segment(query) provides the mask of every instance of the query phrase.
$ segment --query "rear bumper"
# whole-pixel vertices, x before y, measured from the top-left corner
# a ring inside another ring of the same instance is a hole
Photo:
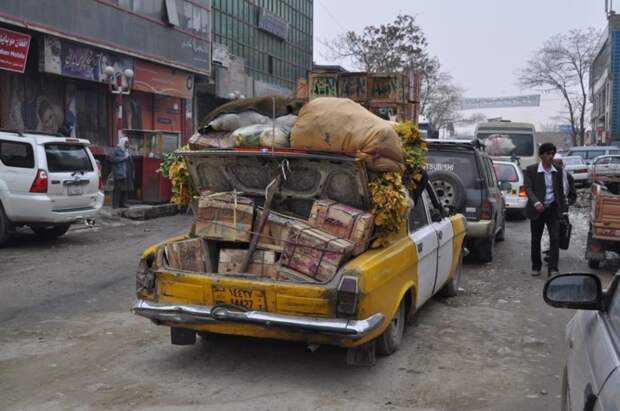
[[[325,318],[285,315],[260,311],[238,311],[222,306],[212,306],[157,303],[145,300],[136,300],[131,308],[133,313],[153,320],[170,322],[182,324],[199,324],[219,322],[236,322],[262,325],[268,327],[282,327],[302,331],[309,331],[358,339],[365,336],[382,324],[385,318],[384,314],[376,313],[363,320],[352,320],[336,318]]]
[[[505,207],[508,210],[516,210],[514,211],[520,210],[518,211],[524,210],[527,204],[527,198],[523,198],[515,196],[506,196],[505,199],[506,200]]]
[[[13,223],[20,224],[28,224],[32,223],[47,224],[65,224],[72,223],[81,219],[92,219],[96,215],[103,205],[104,199],[104,194],[100,191],[95,193],[84,195],[84,197],[88,197],[88,202],[72,207],[68,205],[64,208],[60,208],[54,198],[46,195],[35,195],[31,194],[25,195],[13,196],[7,204],[6,211],[9,218]]]
[[[493,220],[481,220],[479,221],[467,221],[467,236],[473,238],[490,238],[493,234]]]

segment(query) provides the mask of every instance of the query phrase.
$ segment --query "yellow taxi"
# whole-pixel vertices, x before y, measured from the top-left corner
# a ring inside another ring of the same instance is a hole
[[[297,341],[313,346],[327,344],[349,348],[348,359],[351,364],[373,362],[375,353],[389,355],[398,349],[402,341],[405,322],[437,292],[453,297],[457,293],[462,264],[463,246],[466,230],[464,217],[459,214],[448,216],[438,201],[430,185],[426,184],[413,201],[399,236],[387,246],[368,250],[344,263],[330,280],[322,282],[284,281],[238,273],[219,273],[213,268],[199,271],[171,266],[165,259],[163,250],[167,245],[187,239],[190,235],[170,239],[146,249],[141,258],[137,275],[137,298],[132,307],[134,313],[152,320],[156,324],[170,327],[172,344],[194,344],[197,334],[204,336],[214,333]],[[362,210],[370,210],[368,172],[362,162],[349,156],[295,151],[273,152],[260,150],[208,150],[184,153],[184,157],[197,189],[215,192],[236,191],[259,200],[265,196],[265,188],[286,161],[288,174],[274,200],[273,208],[307,218],[314,199],[328,198]],[[217,250],[218,246],[207,241],[205,247]]]

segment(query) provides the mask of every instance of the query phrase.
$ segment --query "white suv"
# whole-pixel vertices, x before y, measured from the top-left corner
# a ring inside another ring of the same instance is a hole
[[[41,133],[0,130],[0,245],[6,242],[16,226],[30,226],[35,233],[42,237],[54,238],[65,234],[72,223],[81,220],[92,220],[102,206],[104,198],[103,192],[99,190],[100,173],[96,161],[88,147],[89,140],[50,135]]]

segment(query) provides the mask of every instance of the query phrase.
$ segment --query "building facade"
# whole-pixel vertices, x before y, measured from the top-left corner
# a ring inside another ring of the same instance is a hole
[[[167,185],[156,172],[164,155],[185,142],[194,131],[194,86],[196,79],[211,77],[211,9],[209,0],[63,0],[2,0],[0,7],[0,127],[21,130],[33,130],[56,133],[63,124],[69,127],[71,135],[90,140],[93,153],[102,164],[105,176],[109,167],[107,157],[121,134],[130,138],[136,170],[137,191],[133,194],[136,200],[151,202],[167,201],[169,196]],[[113,93],[120,90],[127,94]]]

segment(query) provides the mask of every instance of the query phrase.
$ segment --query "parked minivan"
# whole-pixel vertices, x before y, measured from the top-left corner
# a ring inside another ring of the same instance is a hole
[[[569,156],[578,156],[582,157],[587,164],[591,164],[594,159],[599,156],[604,155],[615,155],[620,154],[620,149],[616,146],[576,146],[569,149],[566,155]]]

